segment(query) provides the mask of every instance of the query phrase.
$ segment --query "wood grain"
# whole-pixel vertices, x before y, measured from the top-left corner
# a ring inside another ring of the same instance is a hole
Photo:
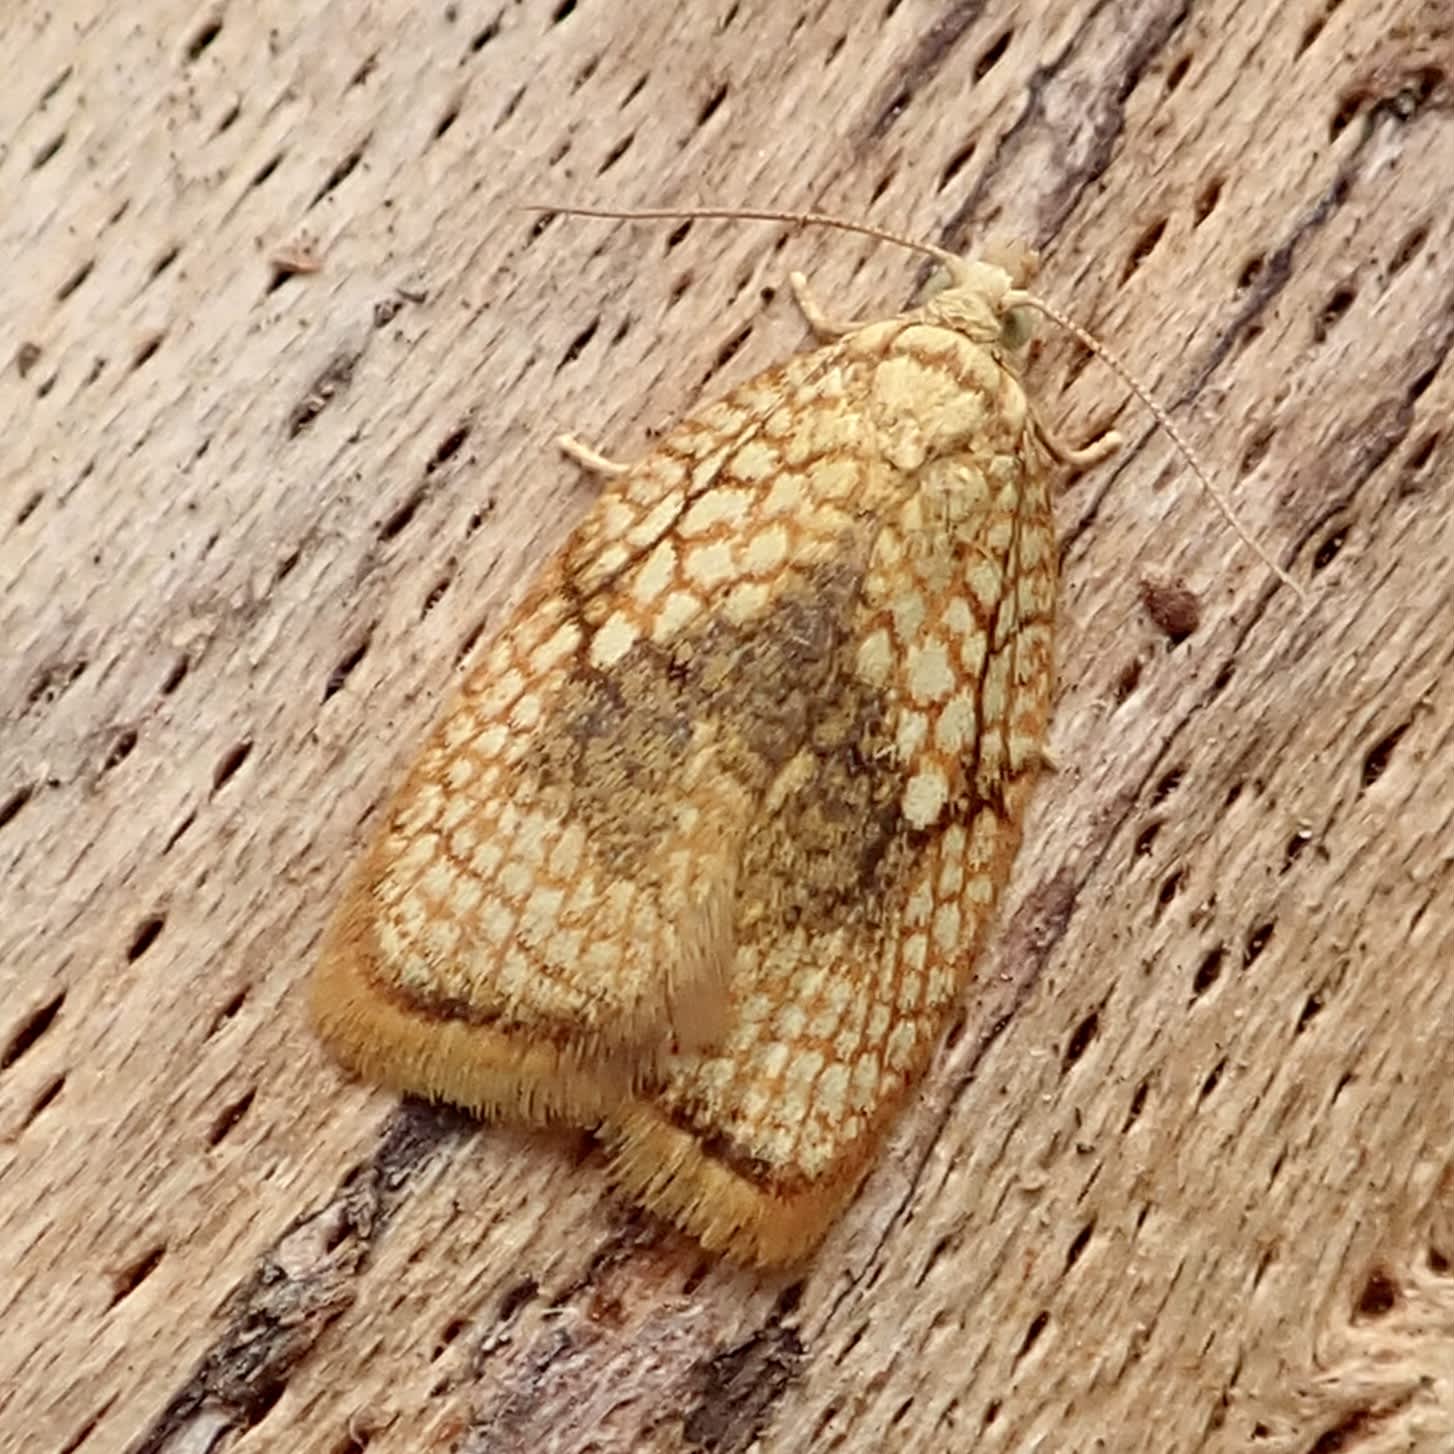
[[[1454,828],[1453,212],[1454,24],[1446,4],[902,3],[627,5],[621,0],[215,6],[62,2],[8,8],[0,34],[15,82],[0,93],[0,652],[0,1448],[49,1451],[742,1450],[1444,1450],[1454,1441]],[[783,280],[801,265],[836,312],[880,316],[913,294],[915,263],[854,238],[743,224],[653,228],[532,218],[518,204],[550,201],[821,206],[962,247],[997,232],[1043,249],[1042,289],[1120,350],[1183,423],[1257,535],[1310,590],[1303,606],[1239,547],[1165,441],[1077,346],[1048,337],[1030,379],[1047,417],[1074,439],[1114,421],[1130,439],[1122,459],[1065,490],[1057,773],[1036,792],[1016,873],[965,1016],[860,1199],[796,1280],[734,1271],[608,1199],[590,1140],[487,1128],[345,1082],[307,1034],[300,990],[349,863],[468,655],[590,496],[547,441],[564,426],[628,458],[689,403],[805,344]],[[1183,606],[1170,633],[1147,598],[1170,589]]]

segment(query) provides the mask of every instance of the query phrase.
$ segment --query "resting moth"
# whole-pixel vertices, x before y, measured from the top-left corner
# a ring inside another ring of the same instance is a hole
[[[1111,434],[1078,451],[1059,444],[1028,401],[1021,374],[1029,333],[1028,254],[970,260],[922,246],[948,270],[949,284],[917,307],[880,323],[835,324],[793,280],[820,343],[691,413],[630,467],[573,449],[612,478],[473,667],[397,794],[331,925],[311,989],[315,1024],[339,1060],[368,1078],[495,1116],[597,1127],[619,1189],[719,1250],[766,1265],[807,1254],[858,1186],[892,1117],[924,1069],[965,988],[1015,851],[1051,712],[1056,571],[1051,489],[1056,466],[1089,467],[1117,446]]]

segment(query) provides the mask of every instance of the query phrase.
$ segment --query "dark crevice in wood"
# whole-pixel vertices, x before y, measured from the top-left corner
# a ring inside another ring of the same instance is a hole
[[[1406,268],[1424,247],[1428,236],[1428,225],[1420,223],[1404,238],[1389,264],[1388,275],[1391,279]]]
[[[322,700],[327,702],[342,689],[354,671],[362,661],[370,648],[374,627],[372,624],[366,628],[355,645],[348,650],[331,671],[325,684]]]
[[[1014,35],[1013,27],[1001,33],[979,56],[972,69],[972,79],[975,84],[980,83],[1004,56]]]
[[[1122,1128],[1123,1135],[1130,1131],[1142,1114],[1149,1094],[1150,1086],[1150,1079],[1144,1079],[1137,1086],[1132,1096],[1128,1109],[1127,1116]]]
[[[310,210],[336,191],[353,173],[361,163],[372,138],[370,134],[366,134],[363,138],[332,170],[316,192],[308,205]]]
[[[209,1039],[216,1035],[226,1023],[235,1018],[246,1001],[249,990],[246,985],[236,991],[219,1009],[208,1030],[207,1037]]]
[[[469,48],[472,53],[477,53],[482,50],[500,34],[504,12],[500,11],[490,21],[473,35],[469,43]]]
[[[1362,767],[1361,778],[1362,787],[1366,790],[1374,785],[1386,770],[1394,751],[1413,723],[1405,721],[1386,734],[1365,756]]]
[[[91,274],[95,264],[93,259],[88,259],[73,271],[57,290],[55,297],[57,302],[64,302],[78,290]]]
[[[528,89],[525,85],[521,85],[509,97],[496,120],[492,129],[498,131],[514,116]]]
[[[1062,1059],[1061,1069],[1063,1074],[1067,1072],[1080,1060],[1099,1033],[1099,1010],[1094,1010],[1081,1020],[1068,1039]]]
[[[280,152],[275,154],[264,163],[254,175],[249,185],[251,189],[256,189],[269,180],[283,160],[286,153]]]
[[[1210,990],[1220,977],[1225,957],[1225,946],[1218,945],[1208,952],[1201,961],[1193,977],[1192,988],[1192,999],[1199,998]]]
[[[185,678],[190,668],[190,661],[187,655],[183,654],[176,659],[160,687],[160,693],[163,697],[172,695],[177,689]]]
[[[1042,1310],[1033,1317],[1027,1329],[1014,1361],[1017,1363],[1021,1361],[1031,1352],[1049,1324],[1050,1316],[1047,1311]]]
[[[377,532],[377,538],[381,544],[391,541],[401,534],[412,522],[427,493],[425,486],[421,483],[411,493],[380,525]]]
[[[114,1308],[139,1288],[152,1274],[160,1264],[167,1250],[166,1244],[162,1243],[150,1249],[114,1276],[112,1295],[109,1307]]]
[[[697,129],[704,127],[718,111],[725,101],[729,93],[729,86],[725,83],[721,83],[710,95],[699,111],[696,122]]]
[[[226,1138],[246,1114],[255,1099],[257,1089],[249,1088],[246,1092],[225,1107],[217,1116],[208,1132],[207,1143],[210,1147],[215,1147]]]
[[[32,158],[31,168],[33,172],[43,169],[59,153],[67,138],[67,133],[63,130],[57,134],[49,141],[37,149]]]
[[[420,613],[420,619],[426,617],[438,604],[448,591],[453,581],[452,573],[447,573],[436,580],[427,593],[421,604]]]
[[[1429,461],[1441,441],[1441,434],[1436,429],[1418,443],[1411,451],[1405,463],[1406,473],[1413,475],[1421,473]]]
[[[138,371],[151,361],[159,351],[167,335],[163,332],[153,335],[143,340],[134,351],[129,367],[131,372]]]
[[[362,350],[336,353],[315,377],[302,400],[290,411],[286,427],[287,438],[295,438],[311,425],[336,397],[345,391],[351,382],[355,369],[363,354]]]
[[[1184,878],[1184,870],[1178,868],[1164,879],[1158,890],[1155,914],[1157,918],[1170,905],[1180,891]]]
[[[1206,221],[1219,203],[1224,183],[1221,177],[1214,177],[1204,184],[1196,199],[1194,210],[1194,226],[1199,227]]]
[[[1155,250],[1164,234],[1168,220],[1162,217],[1146,228],[1130,252],[1122,269],[1120,282],[1123,287],[1134,275]]]
[[[76,1454],[87,1441],[109,1411],[114,1401],[115,1395],[107,1398],[97,1411],[82,1424],[66,1443],[59,1448],[56,1454]]]
[[[47,85],[38,98],[36,105],[36,110],[44,109],[73,75],[74,69],[72,65],[68,64],[61,69],[53,80]]]
[[[1136,690],[1140,683],[1143,667],[1139,658],[1134,658],[1125,664],[1117,677],[1113,687],[1113,695],[1117,706],[1124,704]]]
[[[699,390],[704,390],[713,378],[729,364],[747,341],[753,330],[753,324],[750,320],[719,346],[713,362],[700,381]]]
[[[598,178],[605,175],[625,156],[635,141],[635,133],[631,132],[615,144],[603,160],[597,170],[596,174]]]
[[[188,64],[195,63],[214,42],[223,30],[223,20],[221,16],[214,16],[207,21],[193,34],[184,51],[184,59]]]
[[[1323,1000],[1319,994],[1313,993],[1308,996],[1300,1012],[1294,1031],[1294,1035],[1300,1035],[1307,1029],[1321,1012],[1324,1006]]]
[[[538,1296],[540,1290],[538,1282],[532,1277],[525,1277],[511,1286],[501,1298],[498,1311],[497,1322],[504,1323],[510,1322],[524,1306]]]
[[[1324,342],[1333,328],[1352,306],[1357,297],[1357,288],[1351,284],[1344,284],[1337,288],[1329,298],[1314,323],[1313,336],[1315,344]]]
[[[126,952],[126,956],[129,962],[136,962],[144,956],[156,941],[165,925],[165,915],[153,915],[144,920],[138,927]]]
[[[1256,926],[1248,935],[1243,954],[1243,966],[1247,967],[1253,964],[1261,954],[1274,935],[1275,924],[1271,921],[1266,921]]]
[[[1075,1266],[1088,1246],[1093,1235],[1096,1223],[1093,1217],[1079,1231],[1067,1250],[1065,1262],[1065,1268],[1067,1272]]]
[[[228,750],[219,761],[213,772],[213,794],[219,793],[231,780],[246,762],[252,750],[253,742],[249,739],[236,744]]]
[[[1382,1404],[1362,1406],[1346,1414],[1335,1424],[1324,1430],[1308,1448],[1307,1454],[1355,1454],[1360,1447],[1372,1447],[1381,1432],[1417,1397],[1422,1395],[1424,1384],[1420,1381]]]
[[[193,825],[196,819],[196,811],[188,811],[172,830],[163,844],[161,852],[162,856],[169,854],[174,847]]]
[[[14,1030],[0,1055],[0,1071],[7,1070],[32,1048],[49,1029],[63,1006],[67,993],[63,988],[49,1000],[29,1013]]]
[[[456,668],[473,652],[488,623],[488,617],[482,615],[466,633],[455,653],[454,664]]]
[[[174,244],[165,249],[152,264],[149,275],[148,283],[153,282],[162,276],[176,261],[180,254],[181,248]]]
[[[1315,551],[1312,561],[1313,573],[1319,573],[1328,567],[1341,551],[1346,541],[1347,533],[1346,527],[1340,525],[1328,533]]]
[[[972,136],[963,143],[944,166],[941,171],[937,190],[941,191],[950,184],[974,155],[978,142],[978,136]]]
[[[1242,453],[1238,468],[1240,476],[1250,475],[1260,464],[1265,457],[1276,435],[1275,425],[1265,424],[1258,428]]]
[[[0,804],[0,829],[3,829],[15,820],[34,794],[34,784],[26,784],[15,790]]]
[[[596,334],[602,321],[598,314],[589,324],[578,333],[568,346],[555,366],[555,371],[557,375],[579,359]]]
[[[135,748],[139,739],[135,728],[125,727],[117,733],[102,763],[102,772],[109,772],[126,760]]]
[[[1151,796],[1152,805],[1159,805],[1168,799],[1180,786],[1186,771],[1179,767],[1172,769],[1165,773],[1157,783]]]

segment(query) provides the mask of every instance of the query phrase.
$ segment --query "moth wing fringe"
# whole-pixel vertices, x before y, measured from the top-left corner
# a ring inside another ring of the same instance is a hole
[[[797,1189],[781,1191],[753,1179],[710,1154],[699,1137],[677,1127],[645,1104],[628,1102],[607,1119],[599,1131],[610,1152],[609,1176],[619,1192],[696,1237],[705,1248],[760,1267],[786,1267],[801,1261],[814,1250],[841,1208],[853,1196],[867,1167],[862,1162]]]
[[[381,989],[369,973],[366,959],[346,916],[332,928],[311,982],[311,1014],[316,1030],[337,1059],[356,1074],[394,1090],[453,1103],[487,1118],[542,1124],[563,1121],[590,1123],[627,1095],[655,1068],[654,1054],[635,1060],[617,1051],[594,1056],[575,1045],[568,1046],[443,1015],[431,1016]]]

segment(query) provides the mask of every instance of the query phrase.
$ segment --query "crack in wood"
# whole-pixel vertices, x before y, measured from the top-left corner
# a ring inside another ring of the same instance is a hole
[[[133,1444],[128,1454],[161,1454],[182,1444],[195,1421],[201,1420],[212,1433],[206,1447],[226,1430],[255,1428],[282,1395],[292,1374],[312,1353],[328,1326],[352,1304],[374,1244],[406,1199],[420,1171],[437,1156],[453,1149],[477,1128],[477,1122],[458,1111],[407,1100],[389,1117],[374,1156],[350,1172],[324,1207],[299,1217],[255,1265],[253,1272],[227,1295],[216,1314],[222,1329],[154,1421]]]

